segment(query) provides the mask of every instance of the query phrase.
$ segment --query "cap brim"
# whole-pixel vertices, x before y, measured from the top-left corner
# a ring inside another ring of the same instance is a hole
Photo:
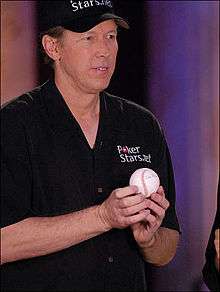
[[[116,24],[126,29],[129,29],[130,28],[128,22],[124,19],[123,18],[118,16],[114,14],[108,13],[104,14],[99,18],[103,21],[112,19],[115,20]]]
[[[75,32],[79,32],[80,33],[85,32],[91,29],[95,26],[104,21],[113,19],[117,25],[123,28],[128,29],[130,28],[128,22],[124,19],[123,18],[111,13],[106,13],[104,14],[90,17],[86,17],[86,21],[85,22],[85,18],[79,18],[74,20],[70,23],[63,24],[62,26],[67,29]]]

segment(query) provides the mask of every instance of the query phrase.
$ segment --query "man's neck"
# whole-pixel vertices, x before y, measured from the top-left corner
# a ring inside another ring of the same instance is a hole
[[[61,80],[57,78],[55,78],[55,82],[58,89],[61,93],[67,105],[74,116],[75,117],[79,119],[86,119],[89,117],[95,116],[99,116],[100,105],[99,104],[99,93],[87,93],[83,92],[75,87],[72,83],[67,80]]]
[[[99,93],[89,94],[82,90],[77,89],[71,82],[67,80],[63,81],[62,79],[56,79],[55,77],[55,82],[57,87],[61,93],[72,114],[79,124],[91,148],[93,148],[95,144],[98,128],[99,120],[100,104]]]

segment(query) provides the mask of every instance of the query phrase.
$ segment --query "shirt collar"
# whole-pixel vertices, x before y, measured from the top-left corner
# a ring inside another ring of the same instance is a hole
[[[49,80],[42,86],[42,94],[45,106],[49,120],[51,126],[54,132],[63,143],[68,143],[71,138],[79,131],[79,126],[77,122],[71,112],[64,99],[57,87],[54,80]],[[100,92],[100,107],[99,134],[105,136],[106,139],[111,139],[111,135],[113,135],[119,132],[123,132],[125,134],[128,130],[128,123],[124,119],[124,110],[122,102],[119,101],[115,102],[111,95],[105,92]]]

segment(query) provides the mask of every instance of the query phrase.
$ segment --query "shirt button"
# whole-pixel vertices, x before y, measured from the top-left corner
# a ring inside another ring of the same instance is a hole
[[[112,263],[114,260],[112,256],[111,255],[108,259],[109,263]]]
[[[102,193],[102,191],[103,191],[101,187],[100,187],[97,189],[98,193]]]

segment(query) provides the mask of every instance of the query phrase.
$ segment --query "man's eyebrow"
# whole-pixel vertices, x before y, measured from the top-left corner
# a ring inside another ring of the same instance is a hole
[[[106,33],[117,33],[118,31],[119,30],[115,29],[113,30],[112,30]]]

